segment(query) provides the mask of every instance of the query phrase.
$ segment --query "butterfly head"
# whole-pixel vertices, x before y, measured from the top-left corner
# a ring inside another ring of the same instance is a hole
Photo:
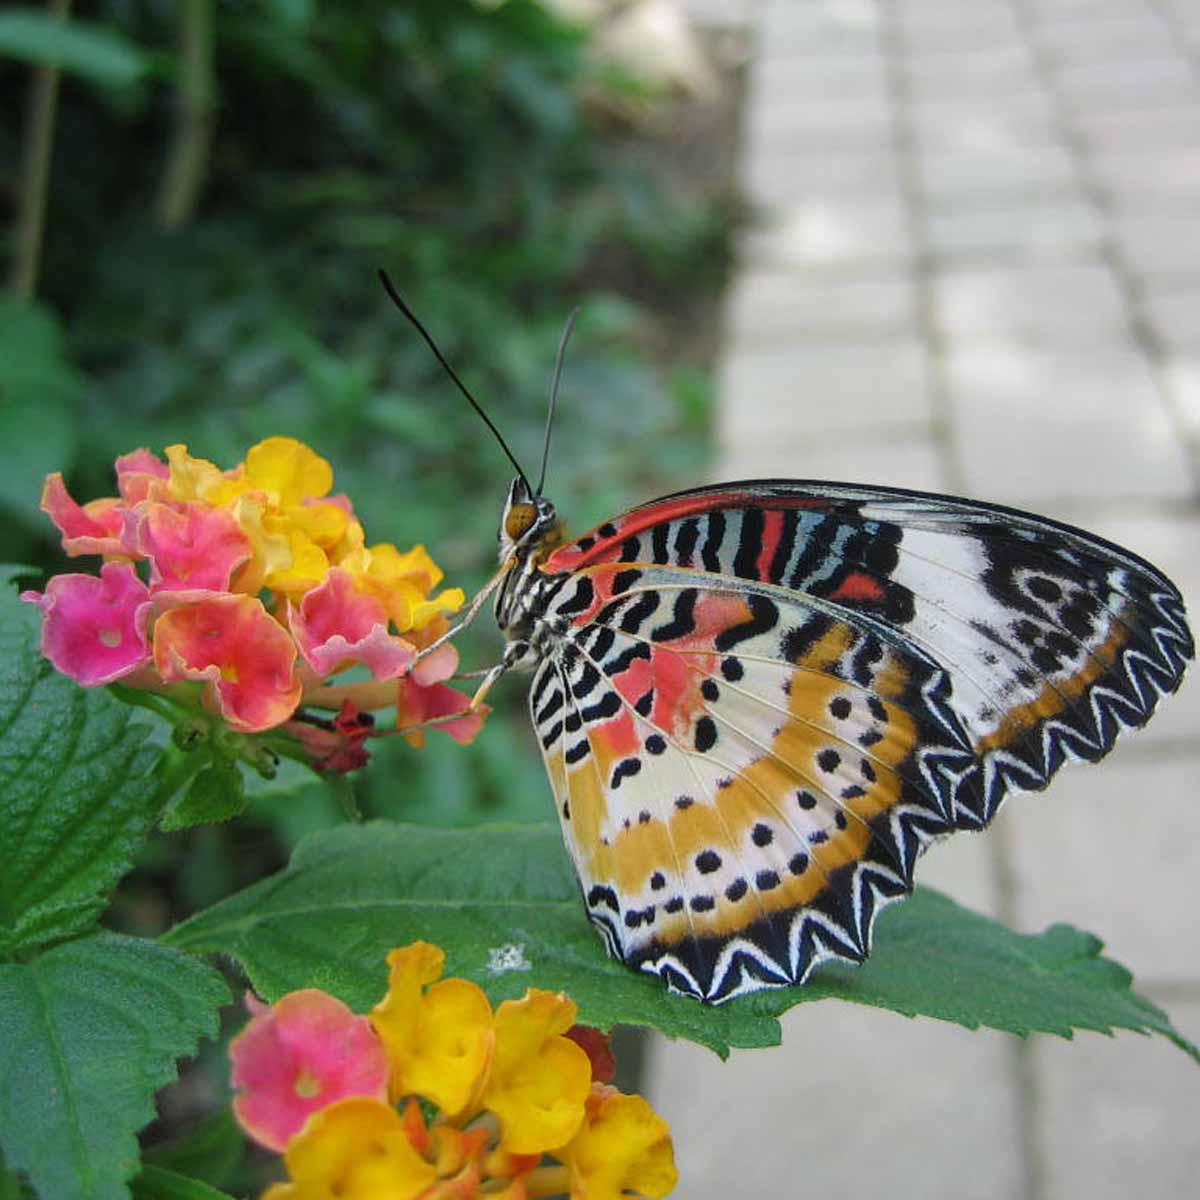
[[[546,497],[532,494],[526,479],[519,477],[513,480],[504,507],[498,533],[498,556],[501,563],[507,562],[513,555],[527,555],[532,548],[554,540],[551,536],[559,529],[559,521],[555,507]]]

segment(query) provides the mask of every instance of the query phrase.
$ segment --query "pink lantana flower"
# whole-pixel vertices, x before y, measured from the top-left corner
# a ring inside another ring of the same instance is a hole
[[[377,680],[398,677],[412,665],[417,653],[413,643],[388,633],[388,613],[377,598],[359,591],[350,571],[334,566],[324,583],[307,592],[298,605],[289,605],[289,624],[301,654],[318,676],[326,677],[355,662],[364,662]]]
[[[189,679],[206,681],[206,697],[232,728],[248,733],[268,729],[286,720],[297,707],[303,690],[295,671],[296,647],[291,638],[256,598],[213,593],[210,598],[166,611],[156,621],[154,631],[154,661],[161,678],[167,682]]]
[[[346,1097],[361,1096],[386,1102],[390,1064],[384,1046],[366,1016],[355,1015],[344,1003],[318,989],[305,989],[288,994],[269,1008],[248,994],[246,1002],[253,1016],[249,1024],[231,1043],[232,1083],[239,1093],[233,1103],[238,1121],[250,1136],[270,1150],[281,1152],[314,1112]]]
[[[43,613],[42,652],[58,670],[88,687],[109,683],[129,675],[150,660],[147,626],[151,605],[149,590],[128,563],[105,562],[99,577],[81,574],[69,574],[51,577],[44,593],[25,591],[20,598],[37,605]]]
[[[167,487],[170,473],[168,465],[147,449],[141,448],[116,458],[115,467],[118,489],[121,498],[128,506],[152,498],[166,499],[169,494]]]
[[[400,680],[397,702],[397,727],[407,731],[409,743],[418,746],[423,745],[424,731],[418,727],[436,719],[441,722],[435,726],[461,744],[470,744],[478,734],[489,709],[485,706],[456,720],[445,721],[440,719],[466,711],[470,698],[443,682],[456,672],[458,664],[458,651],[451,643],[446,643],[417,664],[408,675]]]
[[[125,554],[121,539],[123,520],[120,501],[115,498],[102,498],[80,506],[69,494],[61,473],[55,472],[46,477],[40,505],[61,533],[64,552],[71,557],[93,554],[109,556],[121,556]]]
[[[252,556],[252,544],[229,511],[192,503],[183,504],[145,501],[126,513],[124,541],[137,555],[150,561],[150,584],[156,591],[188,589],[226,591],[235,570]]]
[[[227,470],[190,454],[182,443],[166,447],[164,460],[143,447],[116,459],[117,495],[77,504],[58,472],[47,477],[41,505],[58,528],[68,555],[97,554],[106,560],[99,576],[67,575],[51,580],[44,593],[23,594],[43,612],[43,651],[59,669],[87,687],[122,680],[125,686],[158,693],[151,705],[192,731],[211,723],[198,711],[202,706],[242,735],[280,731],[260,759],[261,746],[238,749],[250,763],[298,752],[320,771],[349,771],[367,762],[367,738],[402,731],[425,719],[463,713],[470,700],[443,683],[457,667],[457,653],[448,645],[418,662],[418,655],[448,628],[447,614],[458,611],[466,598],[458,587],[435,592],[443,573],[422,545],[403,551],[388,543],[370,544],[348,496],[332,492],[333,472],[329,462],[293,437],[270,437],[250,448],[244,461]],[[483,710],[442,726],[459,741],[473,738],[482,720]],[[370,711],[399,707],[400,725],[375,726]],[[374,679],[345,681],[336,676],[356,664],[366,664]]]

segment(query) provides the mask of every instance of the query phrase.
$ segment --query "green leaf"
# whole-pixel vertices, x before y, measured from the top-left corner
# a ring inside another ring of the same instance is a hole
[[[205,964],[156,943],[102,931],[94,935],[62,944],[25,963],[0,965],[0,1044],[20,1051],[6,1054],[0,1069],[0,1137],[6,1163],[27,1172],[39,1195],[56,1200],[121,1200],[128,1195],[124,1182],[138,1167],[137,1131],[154,1117],[153,1093],[176,1076],[175,1059],[192,1054],[199,1038],[217,1034],[217,1008],[229,1001],[228,989],[218,974]]]
[[[85,381],[66,358],[57,320],[42,307],[0,299],[0,445],[5,446],[6,466],[0,474],[0,501],[40,534],[48,534],[51,526],[37,507],[46,475],[53,471],[66,471],[71,467],[77,444],[76,402],[83,392]]]
[[[123,36],[94,24],[77,20],[61,21],[42,11],[19,8],[0,15],[0,54],[41,65],[56,66],[82,76],[99,85],[112,88],[125,87],[136,81],[149,70],[149,57]]]
[[[103,907],[109,890],[129,867],[139,844],[156,816],[157,781],[154,771],[160,752],[145,744],[149,727],[133,720],[132,711],[100,689],[84,689],[55,671],[38,650],[39,615],[31,605],[20,602],[9,587],[0,587],[0,865],[0,957],[76,934],[89,926]]]
[[[147,1164],[131,1183],[130,1191],[134,1200],[234,1200],[230,1195],[200,1180]]]
[[[384,992],[384,956],[390,948],[422,937],[448,950],[447,972],[478,981],[495,1001],[521,995],[528,985],[566,991],[580,1004],[580,1020],[606,1029],[617,1023],[643,1025],[705,1045],[723,1055],[733,1046],[767,1046],[780,1042],[778,1015],[798,1003],[834,997],[917,1015],[1020,1033],[1125,1028],[1161,1033],[1196,1055],[1157,1008],[1129,991],[1129,972],[1098,955],[1101,943],[1089,935],[1059,925],[1041,936],[1021,936],[926,889],[880,916],[873,958],[858,971],[827,967],[806,987],[764,991],[714,1008],[666,991],[657,979],[636,975],[606,956],[585,915],[576,880],[555,826],[498,826],[451,830],[377,823],[316,835],[302,842],[288,868],[184,922],[164,937],[180,949],[226,952],[241,960],[258,991],[271,1000],[297,987],[322,986],[362,1011]]]
[[[224,822],[238,815],[245,809],[247,803],[242,775],[236,763],[217,753],[193,778],[184,794],[166,809],[159,823],[164,831],[174,831],[202,824]]]

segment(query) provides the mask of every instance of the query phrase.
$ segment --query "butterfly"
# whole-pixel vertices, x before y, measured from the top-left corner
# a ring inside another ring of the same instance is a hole
[[[614,958],[710,1004],[766,987],[801,984],[825,960],[864,961],[877,912],[912,892],[915,861],[932,842],[958,830],[986,828],[1009,793],[1042,790],[1063,763],[1103,758],[1121,731],[1145,725],[1161,697],[1177,689],[1194,648],[1179,590],[1139,556],[1074,527],[1014,509],[937,494],[868,485],[770,479],[702,486],[639,505],[568,541],[541,484],[532,486],[518,467],[499,522],[499,570],[463,614],[468,623],[490,596],[505,645],[501,661],[485,674],[476,700],[507,670],[532,670],[528,705],[587,912]]]

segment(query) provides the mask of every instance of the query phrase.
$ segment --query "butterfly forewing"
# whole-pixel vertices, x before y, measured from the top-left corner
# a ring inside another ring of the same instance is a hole
[[[1192,649],[1177,590],[1146,562],[1087,534],[1043,519],[971,502],[883,489],[773,481],[702,489],[645,505],[552,552],[542,565],[544,654],[531,690],[531,709],[590,914],[619,958],[707,1001],[804,978],[826,956],[862,960],[878,907],[910,891],[915,860],[928,841],[951,830],[986,826],[1009,791],[1041,788],[1065,759],[1103,756],[1121,729],[1145,724],[1161,694],[1176,688]]]

